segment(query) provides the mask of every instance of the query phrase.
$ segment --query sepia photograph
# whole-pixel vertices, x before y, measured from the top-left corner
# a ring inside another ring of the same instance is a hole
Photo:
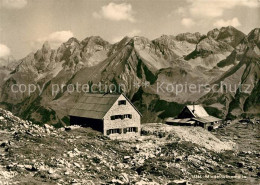
[[[260,185],[260,0],[0,0],[0,185]]]

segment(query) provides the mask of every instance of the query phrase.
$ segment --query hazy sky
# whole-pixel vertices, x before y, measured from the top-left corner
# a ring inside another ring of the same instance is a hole
[[[247,34],[252,29],[260,26],[260,0],[123,0],[117,0],[113,1],[103,0],[0,0],[0,58],[8,55],[12,55],[18,59],[24,57],[29,53],[41,47],[42,43],[47,39],[54,48],[58,46],[73,36],[80,40],[93,35],[99,35],[104,39],[112,43],[118,41],[126,35],[131,36],[139,35],[154,39],[164,34],[168,35],[172,35],[184,32],[197,32],[206,33],[213,28],[231,25]]]

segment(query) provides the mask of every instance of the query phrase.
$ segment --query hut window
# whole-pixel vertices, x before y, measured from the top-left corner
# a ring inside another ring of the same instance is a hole
[[[127,118],[132,119],[132,115],[130,114],[126,114],[122,116],[124,117],[122,118]]]
[[[115,116],[111,116],[111,120],[115,120]]]
[[[111,133],[113,134],[116,133],[120,133],[120,129],[111,129]]]
[[[107,130],[107,135],[118,133],[121,134],[122,133],[122,129],[118,129],[120,128],[116,129],[111,129]]]
[[[130,114],[125,114],[123,115],[114,115],[110,117],[112,121],[113,120],[118,119],[123,119],[127,118],[132,119],[132,115]]]
[[[120,100],[119,102],[118,100],[118,105],[126,105],[126,100]]]
[[[122,119],[122,115],[112,115],[111,118],[111,120],[120,119]]]
[[[136,127],[129,127],[124,129],[124,133],[129,132],[138,132],[138,128]]]

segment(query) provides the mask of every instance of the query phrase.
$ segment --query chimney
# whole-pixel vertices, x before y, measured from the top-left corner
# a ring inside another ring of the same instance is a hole
[[[194,114],[195,110],[195,106],[193,101],[193,109],[192,111]]]
[[[110,88],[108,92],[107,90],[103,95],[104,96],[108,94],[113,94],[113,92]]]

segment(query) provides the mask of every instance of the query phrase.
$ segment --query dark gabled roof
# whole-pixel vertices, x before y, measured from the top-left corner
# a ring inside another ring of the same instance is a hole
[[[75,106],[71,110],[69,114],[71,116],[83,117],[95,119],[102,119],[117,100],[120,96],[121,94],[96,94],[86,93],[80,98]],[[126,96],[122,94],[126,99],[135,109],[140,115],[142,115],[141,114],[130,101]]]
[[[169,123],[181,123],[186,124],[186,123],[190,124],[194,124],[196,122],[194,121],[190,118],[178,119],[173,118],[169,117],[171,118],[167,118],[165,121]]]
[[[169,122],[179,123],[182,122],[187,122],[191,119],[189,118],[180,119],[176,118],[178,119],[171,117],[168,118],[164,121]]]
[[[207,116],[205,117],[200,117],[192,118],[192,120],[198,121],[204,123],[208,123],[217,121],[221,121],[222,120],[213,116]]]
[[[75,106],[75,107],[72,108],[69,114],[71,116],[84,117],[96,119],[102,119],[115,102],[118,98],[119,98],[120,94],[104,94],[106,95],[100,94],[94,94],[88,93],[86,94],[85,94],[80,98]]]
[[[204,123],[206,123],[218,121],[222,120],[213,116],[210,116],[207,112],[203,107],[202,105],[188,105],[182,110],[181,115],[184,110],[188,109],[189,111],[194,117],[188,118],[180,118],[182,119],[176,118],[170,118],[166,119],[166,122],[179,123],[186,123],[190,122],[191,123],[195,121],[198,121]]]
[[[205,109],[204,109],[202,105],[188,105],[186,106],[189,110],[194,116],[195,117],[205,117],[209,116]],[[195,111],[192,110],[195,109]]]

